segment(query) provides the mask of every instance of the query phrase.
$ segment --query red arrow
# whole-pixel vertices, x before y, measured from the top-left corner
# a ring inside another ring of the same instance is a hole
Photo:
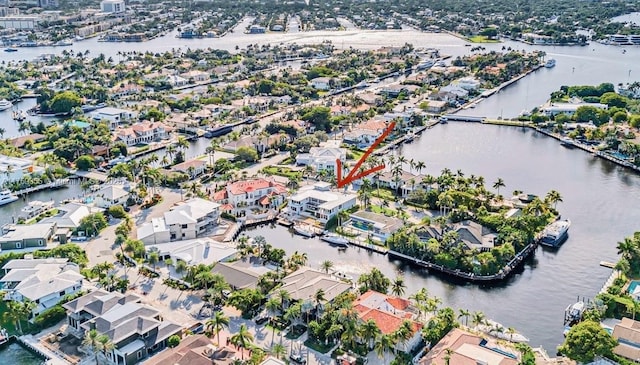
[[[384,131],[374,142],[361,157],[347,176],[343,180],[342,175],[342,163],[339,158],[336,160],[337,174],[337,187],[341,188],[353,182],[354,181],[381,170],[385,168],[384,164],[376,166],[358,173],[356,173],[361,166],[376,148],[393,130],[395,126],[395,122],[391,122]]]

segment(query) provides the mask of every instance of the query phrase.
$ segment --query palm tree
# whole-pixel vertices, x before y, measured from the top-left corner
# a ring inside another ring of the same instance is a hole
[[[177,260],[175,267],[175,270],[178,275],[180,275],[188,271],[188,266],[185,261],[181,260]]]
[[[272,355],[278,359],[279,359],[283,358],[286,354],[286,348],[283,344],[277,343],[272,346],[271,351],[270,351]]]
[[[269,317],[269,323],[273,324],[274,320],[277,316],[280,310],[280,303],[277,298],[273,297],[271,297],[265,304],[265,308]],[[272,331],[272,345],[274,341],[274,339],[275,331],[276,330]]]
[[[450,362],[451,356],[454,352],[452,349],[448,348],[446,349],[445,350],[445,355],[443,359],[444,359],[445,363],[445,365],[450,365]]]
[[[392,293],[397,296],[401,296],[404,294],[406,286],[404,281],[404,277],[401,275],[397,275],[393,281],[392,283],[391,290]]]
[[[493,188],[497,190],[497,194],[499,195],[500,189],[501,187],[505,187],[506,186],[503,179],[502,178],[498,178],[494,184],[493,183]]]
[[[472,314],[472,323],[474,326],[478,326],[480,324],[484,323],[485,318],[486,318],[483,312],[479,311],[477,311]]]
[[[220,340],[219,335],[222,330],[229,327],[230,319],[224,315],[223,311],[217,311],[213,317],[206,321],[206,330],[210,333],[216,335],[218,344],[220,347]]]
[[[250,348],[253,344],[254,337],[248,330],[247,326],[245,324],[241,324],[239,329],[237,333],[233,335],[230,339],[230,341],[233,345],[242,350],[241,355],[241,359],[244,360],[244,350]]]
[[[375,342],[374,349],[378,357],[384,359],[383,363],[388,364],[387,357],[388,353],[392,351],[395,345],[395,342],[392,336],[386,334],[378,337],[377,341]]]
[[[3,320],[13,322],[16,328],[21,335],[23,332],[22,328],[21,321],[28,319],[29,315],[24,308],[25,304],[23,302],[13,301],[9,301],[7,305],[7,311],[3,315]]]
[[[106,358],[107,357],[107,353],[115,349],[115,345],[106,334],[98,337],[98,341],[100,344],[101,349]]]
[[[328,274],[330,269],[334,266],[333,262],[329,260],[326,260],[321,263],[321,267],[323,271]]]
[[[157,270],[156,269],[156,264],[157,264],[159,260],[159,256],[158,252],[154,251],[151,251],[147,256],[147,262],[153,267],[153,271]]]
[[[113,350],[113,345],[108,337],[109,336],[99,334],[94,328],[86,333],[82,343],[84,346],[88,346],[94,354],[96,364],[98,364],[98,353],[104,349],[104,344],[108,345]]]
[[[463,309],[459,309],[459,312],[458,319],[463,318],[465,319],[465,325],[466,327],[468,323],[468,319],[471,314],[469,310]]]
[[[367,343],[368,349],[373,349],[375,340],[381,332],[376,323],[373,319],[370,319],[361,325],[360,330],[361,336]]]
[[[554,209],[556,209],[557,203],[563,201],[561,194],[557,191],[556,190],[552,190],[548,192],[545,199],[550,203],[554,204]]]

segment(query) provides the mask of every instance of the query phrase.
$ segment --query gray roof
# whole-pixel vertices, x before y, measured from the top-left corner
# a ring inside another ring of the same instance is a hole
[[[90,214],[103,211],[104,209],[96,207],[92,207],[80,203],[70,202],[58,208],[62,213],[54,217],[42,219],[40,223],[56,223],[59,228],[78,228],[81,219]]]
[[[344,292],[351,289],[351,285],[320,271],[312,269],[308,267],[303,267],[292,273],[283,279],[283,285],[280,289],[286,290],[290,295],[293,300],[311,300],[319,289],[324,290],[326,301],[332,301],[335,297]]]
[[[58,260],[50,260],[44,259],[40,260],[20,259],[15,263],[9,262],[2,268],[9,271],[5,276],[0,279],[1,283],[18,283],[12,286],[12,290],[33,301],[40,299],[49,295],[63,291],[82,283],[84,277],[79,273],[79,269],[77,265],[72,263],[68,263],[66,259]],[[13,267],[12,269],[8,269],[8,267]]]
[[[213,267],[212,273],[217,273],[222,275],[227,283],[234,288],[239,289],[251,288],[252,289],[256,287],[260,274],[231,264],[220,262]]]
[[[46,222],[42,223],[27,225],[23,225],[19,224],[10,226],[7,232],[0,237],[0,242],[6,242],[21,241],[27,239],[43,239],[48,240],[52,235],[56,227],[55,222]]]
[[[64,308],[72,312],[77,313],[84,310],[94,316],[99,316],[105,313],[116,305],[131,302],[138,302],[142,299],[134,294],[125,295],[127,296],[115,292],[111,293],[103,290],[97,290],[78,298],[63,305]]]
[[[41,264],[58,264],[65,263],[69,260],[66,258],[52,258],[34,259],[30,259],[14,259],[5,264],[2,268],[3,270],[16,269],[34,268]]]

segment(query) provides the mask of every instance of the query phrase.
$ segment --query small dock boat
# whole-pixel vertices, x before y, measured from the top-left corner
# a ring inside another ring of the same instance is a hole
[[[0,191],[0,206],[8,204],[18,200],[19,199],[17,196],[13,195],[11,191],[9,190],[2,190],[4,191]]]
[[[321,237],[321,241],[322,240],[329,243],[333,246],[344,247],[348,247],[348,245],[349,241],[345,238],[333,233],[328,233]]]
[[[4,51],[7,52],[17,52],[18,50],[17,48],[13,48],[9,47],[11,48],[5,48]]]
[[[12,107],[13,105],[11,102],[5,99],[1,99],[3,100],[0,100],[0,111],[8,109]]]
[[[529,342],[529,339],[516,331],[512,332],[510,331],[500,323],[490,320],[486,320],[484,323],[477,326],[477,329],[482,332],[493,337],[505,340],[516,343],[522,343]]]
[[[575,144],[574,140],[568,137],[563,137],[561,140],[561,145],[565,146],[566,147],[574,147],[575,145]]]
[[[316,233],[315,232],[311,227],[299,225],[294,225],[292,228],[295,233],[304,237],[310,238],[315,237]]]
[[[544,67],[548,68],[552,68],[555,67],[556,64],[556,60],[554,59],[548,59],[544,65]]]
[[[576,323],[580,321],[584,312],[586,308],[584,301],[580,301],[568,306],[565,310],[565,325],[571,325]]]
[[[543,232],[541,237],[540,244],[551,247],[559,247],[568,237],[568,231],[571,224],[570,220],[559,220],[554,222],[547,226]]]

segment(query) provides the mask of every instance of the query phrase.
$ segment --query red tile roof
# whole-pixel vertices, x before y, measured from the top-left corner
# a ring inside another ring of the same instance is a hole
[[[382,311],[378,309],[370,309],[365,312],[360,314],[360,318],[365,322],[371,319],[375,322],[377,326],[383,334],[390,334],[394,332],[400,328],[405,319],[388,312]],[[419,323],[411,320],[413,332],[414,333],[422,328],[422,325]]]
[[[235,195],[239,195],[254,191],[271,187],[275,188],[275,191],[282,193],[286,192],[286,188],[280,184],[270,181],[263,179],[254,179],[250,180],[239,181],[232,183],[227,186],[227,191],[231,194]]]

